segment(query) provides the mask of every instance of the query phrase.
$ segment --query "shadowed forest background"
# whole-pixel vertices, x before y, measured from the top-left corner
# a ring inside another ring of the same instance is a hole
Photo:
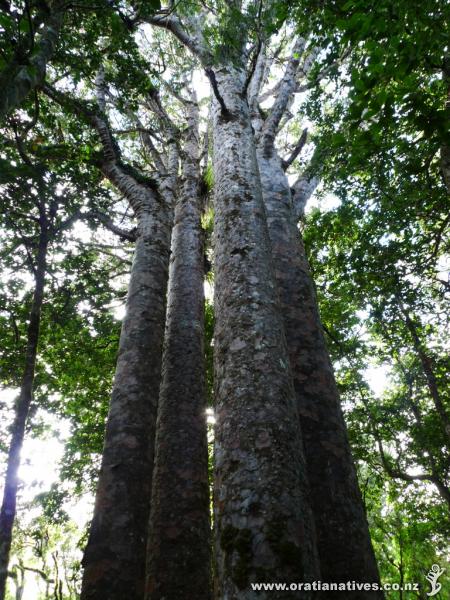
[[[428,599],[428,573],[435,563],[444,569],[436,599],[449,598],[449,483],[450,105],[449,5],[443,0],[319,1],[315,0],[107,1],[0,1],[0,381],[0,600],[225,600],[263,598],[333,598],[336,594],[251,592],[251,582],[348,581],[419,584],[419,590],[337,594],[340,598]]]

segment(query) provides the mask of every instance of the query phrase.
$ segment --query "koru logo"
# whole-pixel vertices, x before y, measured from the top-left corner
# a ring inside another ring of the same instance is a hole
[[[436,595],[440,591],[442,587],[441,583],[438,583],[438,580],[445,570],[445,568],[440,568],[438,564],[433,564],[430,570],[426,576],[426,579],[430,582],[431,586],[431,591],[427,592],[427,596],[431,597]]]

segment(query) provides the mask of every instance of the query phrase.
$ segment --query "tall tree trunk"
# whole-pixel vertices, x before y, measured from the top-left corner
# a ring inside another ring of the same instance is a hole
[[[12,434],[9,448],[2,506],[0,512],[0,600],[4,600],[8,570],[9,557],[12,539],[12,533],[16,512],[18,482],[18,472],[20,465],[20,458],[28,416],[33,397],[33,389],[42,307],[47,266],[48,234],[47,224],[41,222],[41,227],[38,245],[35,270],[35,285],[29,319],[25,360],[20,393],[15,406],[15,415],[11,430]]]
[[[289,184],[275,149],[260,147],[257,153],[268,226],[290,360],[304,441],[322,576],[325,581],[344,582],[350,580],[365,582],[379,582],[379,577],[349,444],[337,389],[322,329],[314,287],[300,234],[297,228]],[[359,592],[354,598],[375,598],[383,595],[372,592]]]
[[[297,410],[272,264],[271,253],[248,106],[243,94],[245,74],[228,64],[215,70],[215,81],[227,111],[215,101],[213,112],[215,198],[215,295],[216,317],[215,342],[215,391],[216,413],[215,464],[215,538],[217,569],[217,598],[225,600],[263,598],[309,598],[310,594],[303,592],[253,592],[249,583],[261,581],[311,581],[319,578],[314,528],[309,505],[308,489]]]
[[[147,533],[150,506],[157,410],[161,370],[161,358],[164,333],[166,298],[172,224],[174,184],[178,168],[178,155],[173,151],[175,140],[169,141],[168,171],[150,179],[122,160],[120,148],[113,136],[105,110],[104,76],[101,69],[96,79],[98,110],[92,110],[83,103],[49,86],[44,89],[50,97],[82,114],[97,132],[103,151],[98,165],[103,173],[128,201],[137,219],[136,245],[127,298],[126,313],[122,326],[115,377],[107,422],[101,467],[97,489],[95,508],[88,541],[83,560],[84,573],[80,600],[142,600],[144,594]]]
[[[164,332],[166,288],[167,284],[171,228],[170,211],[161,199],[118,169],[113,160],[102,169],[127,197],[135,210],[138,223],[138,234],[128,293],[125,318],[122,327],[115,378],[107,423],[102,465],[99,477],[94,514],[88,543],[83,560],[84,574],[81,596],[82,600],[143,600],[145,569],[145,556],[153,464],[157,406],[159,391],[162,347]]]
[[[167,319],[161,388],[158,412],[155,467],[152,488],[151,512],[148,539],[148,563],[146,593],[147,600],[177,600],[181,598],[210,599],[210,576],[211,572],[209,499],[204,344],[203,232],[201,226],[202,203],[199,191],[199,177],[198,108],[191,104],[188,125],[188,137],[184,147],[182,190],[175,211],[169,284]]]

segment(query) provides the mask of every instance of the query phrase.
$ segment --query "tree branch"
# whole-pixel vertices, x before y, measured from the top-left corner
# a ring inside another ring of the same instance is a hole
[[[128,230],[122,228],[114,224],[114,222],[105,214],[98,211],[94,210],[83,214],[83,218],[87,219],[90,217],[96,218],[107,229],[119,237],[119,238],[133,242],[135,242],[137,238],[136,233],[136,229]]]
[[[68,94],[59,91],[49,85],[45,85],[42,90],[51,98],[63,106],[82,116],[96,131],[103,148],[103,152],[97,165],[103,173],[126,197],[136,214],[154,200],[154,192],[157,188],[157,182],[141,173],[130,165],[122,162],[120,149],[113,136],[106,116],[97,106],[93,106],[86,102],[72,97]]]
[[[64,231],[70,228],[77,220],[81,218],[82,214],[80,209],[76,211],[70,216],[60,224],[61,225],[54,230],[58,232]]]
[[[350,53],[350,49],[345,50],[341,56],[334,62],[320,70],[315,78],[300,86],[300,81],[305,79],[308,75],[320,51],[316,47],[310,54],[306,59],[299,72],[300,77],[297,78],[298,84],[296,91],[296,93],[301,93],[313,88],[318,84],[320,80],[327,76],[337,65],[341,64]]]
[[[282,161],[282,165],[284,172],[288,169],[301,152],[307,141],[308,134],[308,130],[306,127],[302,132],[299,140],[292,151],[290,156],[285,160]]]
[[[146,16],[144,20],[148,23],[168,30],[172,32],[174,36],[178,38],[194,55],[201,59],[205,59],[206,52],[203,46],[195,37],[190,35],[183,26],[182,22],[178,16],[172,13],[173,14],[165,15],[161,14],[157,15]]]
[[[222,112],[223,116],[227,117],[231,114],[225,104],[224,100],[220,93],[214,71],[210,67],[205,68],[205,72],[211,84],[212,89],[215,96],[220,105]]]
[[[267,118],[262,131],[262,141],[264,152],[268,157],[273,149],[273,144],[282,118],[295,91],[297,86],[296,79],[296,75],[300,62],[300,57],[304,51],[306,40],[300,37],[295,41],[293,49],[282,79],[273,105],[268,118]]]
[[[318,176],[313,175],[309,177],[305,175],[299,177],[291,189],[294,212],[297,219],[299,219],[303,216],[307,202],[314,192],[318,185],[320,180],[319,180]]]
[[[251,91],[249,101],[250,104],[252,99],[258,95],[262,82],[264,74],[264,70],[265,58],[263,50],[263,45],[260,38],[259,40],[253,56],[251,67],[244,85],[243,91],[243,95],[246,95],[250,85],[251,85]]]

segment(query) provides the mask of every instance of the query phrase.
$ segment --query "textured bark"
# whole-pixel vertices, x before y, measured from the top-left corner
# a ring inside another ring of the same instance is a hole
[[[142,600],[144,590],[146,534],[150,502],[157,406],[159,389],[170,241],[170,210],[152,190],[125,174],[112,161],[103,164],[102,169],[126,196],[135,211],[138,223],[137,240],[128,293],[125,318],[122,327],[115,378],[107,423],[105,442],[91,530],[83,561],[85,571],[81,596],[82,600]]]
[[[205,376],[204,349],[203,232],[201,226],[201,198],[199,192],[199,180],[198,110],[195,105],[191,105],[187,139],[184,148],[184,153],[181,196],[176,204],[169,283],[168,304],[162,380],[158,412],[155,467],[152,488],[151,512],[148,539],[148,563],[146,593],[147,600],[178,600],[182,598],[210,599],[210,531]]]
[[[84,573],[80,600],[142,600],[145,586],[145,557],[150,506],[157,408],[160,382],[162,345],[164,336],[165,312],[172,220],[172,206],[178,157],[172,151],[169,165],[173,170],[151,180],[131,166],[123,163],[120,149],[113,136],[105,112],[103,73],[101,69],[96,78],[98,109],[48,86],[43,89],[53,99],[79,113],[94,127],[102,145],[102,156],[96,163],[103,173],[128,201],[137,219],[136,245],[129,286],[125,316],[122,327],[115,377],[107,422],[104,447],[93,518],[88,541],[83,560]]]
[[[303,436],[317,537],[321,573],[323,580],[340,582],[352,579],[362,581],[378,581],[378,575],[349,446],[337,390],[322,330],[314,288],[300,234],[296,225],[308,199],[317,184],[317,176],[301,176],[291,190],[284,171],[290,161],[282,161],[278,155],[274,143],[284,115],[298,89],[298,78],[308,76],[318,50],[312,48],[305,54],[300,67],[299,54],[305,44],[299,38],[294,44],[291,58],[287,63],[284,75],[277,87],[275,102],[264,123],[256,100],[252,99],[252,117],[257,145],[257,155],[276,278],[288,348]],[[377,594],[360,592],[359,598],[377,597]],[[252,94],[258,94],[259,90],[257,85]]]
[[[350,580],[363,582],[380,581],[370,538],[337,390],[320,320],[314,287],[299,231],[287,179],[275,150],[267,158],[267,145],[259,147],[258,158],[265,205],[286,336],[303,434],[317,538],[321,572],[324,581],[344,582]],[[380,592],[352,592],[352,597],[363,599],[382,597]]]
[[[48,62],[53,56],[63,22],[65,9],[57,5],[49,16],[47,21],[33,51],[26,64],[23,64],[23,58],[16,58],[4,70],[0,75],[0,86],[2,90],[0,94],[0,118],[4,118],[9,113],[20,106],[31,91],[35,89],[44,82]],[[20,53],[16,52],[17,56],[28,52],[22,48]]]
[[[12,434],[7,459],[7,466],[2,504],[0,512],[0,600],[4,600],[13,527],[16,514],[16,508],[18,484],[18,472],[20,465],[20,456],[23,444],[27,420],[33,397],[33,388],[40,326],[41,312],[44,294],[45,279],[47,264],[48,232],[46,224],[41,224],[41,229],[36,260],[35,277],[35,285],[29,319],[25,363],[20,392],[15,409],[15,415],[11,430]]]
[[[319,578],[315,545],[315,534],[310,511],[300,429],[276,288],[248,106],[242,94],[245,76],[238,68],[218,67],[215,72],[218,87],[228,110],[226,118],[216,101],[213,112],[215,195],[215,287],[216,322],[215,337],[215,390],[216,412],[215,465],[215,539],[217,570],[216,597],[222,600],[264,598],[308,598],[310,594],[302,592],[253,592],[249,583],[257,581],[307,581]]]

